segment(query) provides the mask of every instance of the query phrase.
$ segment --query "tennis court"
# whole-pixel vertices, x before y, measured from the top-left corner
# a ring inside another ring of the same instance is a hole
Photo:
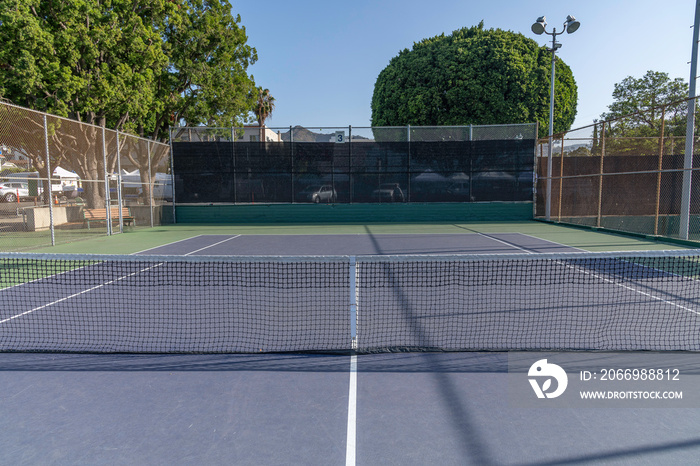
[[[390,228],[348,228],[324,234],[268,228],[264,234],[240,227],[178,232],[184,237],[125,256],[2,254],[2,332],[0,360],[0,437],[3,462],[18,464],[553,464],[617,463],[624,464],[693,463],[700,452],[700,407],[688,395],[682,407],[636,408],[527,407],[512,398],[513,360],[529,366],[542,351],[581,350],[571,371],[614,364],[646,353],[650,365],[677,365],[686,388],[700,384],[696,352],[700,347],[700,299],[697,286],[698,256],[695,251],[584,253],[593,232],[578,241],[556,241],[560,226],[535,234],[509,231],[506,225],[470,226],[431,231],[418,226],[399,232]],[[602,234],[597,246],[621,249],[618,240],[634,251],[651,245]],[[128,234],[111,243],[118,249]],[[242,309],[236,318],[225,310]]]
[[[311,255],[322,256],[363,255],[413,255],[458,254],[491,254],[557,252],[576,252],[575,248],[519,233],[479,233],[465,232],[458,234],[344,234],[248,235],[244,234],[228,235],[203,235],[141,252],[145,254],[184,255],[246,256],[250,255],[293,256]]]

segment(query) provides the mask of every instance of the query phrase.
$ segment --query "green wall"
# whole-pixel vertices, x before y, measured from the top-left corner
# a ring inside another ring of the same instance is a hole
[[[324,223],[433,222],[513,221],[531,220],[533,216],[533,206],[531,202],[492,202],[488,203],[416,203],[394,204],[262,204],[230,205],[181,205],[176,207],[176,223],[196,223],[201,224],[224,223]]]

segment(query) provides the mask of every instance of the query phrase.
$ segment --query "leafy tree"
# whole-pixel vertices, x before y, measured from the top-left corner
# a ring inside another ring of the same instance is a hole
[[[564,154],[567,156],[591,156],[592,154],[591,150],[588,148],[584,146],[579,146],[574,149],[569,151]]]
[[[157,112],[153,126],[144,125],[147,132],[157,139],[167,133],[168,121],[183,121],[190,126],[205,124],[211,126],[235,126],[248,121],[249,112],[253,109],[256,98],[254,81],[247,73],[247,68],[257,61],[257,51],[248,45],[244,26],[240,25],[240,15],[232,16],[230,3],[226,0],[170,0],[178,4],[178,14],[173,14],[165,20],[163,47],[170,60],[169,67],[161,72],[157,85],[157,103],[164,107]]]
[[[551,52],[523,35],[498,29],[483,30],[483,20],[478,26],[460,29],[447,36],[441,35],[415,43],[412,49],[401,51],[378,76],[372,100],[372,126],[438,125],[498,124],[539,122],[540,136],[548,134]],[[570,68],[557,57],[555,90],[556,94],[554,132],[568,130],[576,116],[577,88]]]
[[[246,44],[247,38],[239,16],[233,17],[227,0],[66,0],[59,2],[40,0],[0,0],[0,95],[18,104],[84,122],[163,140],[167,137],[170,126],[178,122],[194,125],[205,123],[218,124],[245,120],[252,106],[253,81],[246,68],[258,59],[255,50]],[[104,168],[101,153],[99,131],[89,126],[82,126],[74,141],[59,141],[51,154],[58,160],[69,160],[69,165],[84,179],[98,179]],[[88,205],[100,204],[104,196],[104,185],[96,184],[88,191]],[[148,180],[148,160],[141,157],[136,161],[144,182]],[[114,149],[108,154],[107,169],[113,168],[116,155]],[[153,159],[150,164],[153,172],[162,160]],[[48,177],[41,163],[36,163],[42,177]],[[154,157],[164,158],[164,153],[156,151]]]
[[[0,49],[0,86],[3,96],[18,104],[93,124],[105,123],[114,127],[121,126],[129,116],[136,117],[146,113],[152,102],[152,94],[148,91],[154,68],[167,67],[167,59],[160,49],[158,33],[150,23],[158,16],[163,16],[166,3],[122,0],[108,0],[103,3],[92,1],[74,1],[52,2],[37,0],[0,0],[0,38],[4,46]]]
[[[141,117],[152,104],[152,94],[148,91],[154,68],[166,66],[168,62],[153,41],[158,42],[158,34],[148,26],[149,15],[158,14],[158,3],[153,8],[145,2],[109,1],[105,3],[72,1],[54,2],[35,0],[0,0],[0,40],[3,44],[0,53],[0,92],[15,103],[95,125],[122,126],[130,116]],[[70,141],[57,140],[58,144],[53,146],[54,166],[71,157],[70,165],[83,179],[97,179],[104,168],[103,159],[90,160],[86,157],[94,157],[95,128],[82,125]],[[41,153],[34,152],[30,155],[42,178],[48,178],[49,174]],[[104,194],[104,187],[96,185],[86,189],[89,203],[96,204]],[[54,122],[49,134],[54,137],[58,122]],[[67,146],[79,146],[71,155]],[[36,131],[29,125],[23,125],[28,132]],[[51,193],[46,182],[44,193]]]
[[[659,153],[659,139],[663,122],[664,138],[684,136],[686,127],[688,86],[681,78],[670,79],[668,73],[648,71],[642,78],[628,76],[619,83],[615,84],[613,94],[614,102],[608,106],[609,111],[600,116],[605,122],[606,153],[619,155],[630,154],[638,154],[655,155]],[[600,144],[599,138],[602,134],[602,125],[600,131],[596,131],[594,143],[594,147],[597,151]]]
[[[249,121],[249,115],[255,101],[253,77],[247,74],[247,69],[257,61],[257,51],[247,43],[247,36],[239,15],[232,16],[229,0],[166,0],[171,7],[168,14],[157,27],[162,31],[161,44],[168,61],[167,67],[159,69],[154,81],[154,104],[148,116],[135,122],[139,134],[149,136],[156,140],[165,140],[171,127],[181,123],[187,126],[205,125],[223,127],[238,126]],[[156,168],[167,157],[167,152],[151,151],[151,179],[155,179]],[[139,164],[142,184],[147,184],[147,161],[140,152]]]
[[[666,121],[665,126],[665,134],[683,135],[685,130],[685,118],[688,106],[684,100],[688,95],[688,84],[680,78],[671,80],[667,73],[652,71],[648,71],[642,78],[627,77],[619,83],[615,84],[613,94],[614,102],[608,106],[609,111],[601,115],[601,119],[608,120],[620,119],[609,126],[613,135],[624,136],[659,136],[663,114]],[[665,105],[665,113],[661,110]]]

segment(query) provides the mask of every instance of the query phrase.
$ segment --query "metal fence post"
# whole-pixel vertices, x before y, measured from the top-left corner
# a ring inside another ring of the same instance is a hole
[[[407,124],[407,141],[408,145],[407,158],[407,177],[408,175],[407,186],[406,201],[410,203],[411,201],[411,182],[410,175],[411,163],[410,165],[411,157],[411,126]]]
[[[117,129],[116,133],[117,155],[117,202],[119,229],[119,233],[123,233],[123,219],[122,206],[123,202],[122,193],[121,162],[120,149],[120,141],[119,132]],[[109,211],[109,221],[111,224],[111,205]]]
[[[47,118],[45,113],[44,114],[43,117],[44,128],[45,148],[48,183],[48,197],[45,192],[43,198],[48,198],[50,222],[50,227],[51,245],[55,247],[55,232],[54,217],[52,197],[51,168],[50,159]]]
[[[174,166],[173,147],[172,126],[169,129],[169,141],[170,152],[169,156],[170,160],[171,183],[172,195],[172,209],[173,223],[175,224],[177,223],[176,212],[176,190],[175,181]]]
[[[231,159],[232,166],[233,188],[233,203],[236,204],[237,198],[237,191],[236,168],[236,158],[235,135],[235,127],[231,126],[231,139],[232,161]]]
[[[534,128],[534,142],[533,158],[532,189],[531,197],[532,203],[532,217],[533,219],[537,217],[537,185],[539,173],[539,160],[537,156],[539,126],[536,120]],[[473,156],[472,148],[472,144],[470,144],[470,168],[471,166],[471,160]],[[470,199],[471,197],[471,187],[472,181],[470,177]],[[470,142],[471,140],[471,133],[470,135]]]
[[[108,220],[107,223],[107,235],[112,235],[111,214],[111,207],[110,194],[109,179],[107,167],[106,146],[106,128],[102,125],[102,135],[103,157],[103,169],[105,185],[105,198],[106,216]]]
[[[689,93],[685,150],[683,180],[680,218],[679,237],[682,239],[689,239],[690,215],[692,190],[693,160],[695,128],[696,89],[697,79],[698,43],[700,39],[700,0],[696,1],[695,16],[691,54],[691,64],[689,86]]]
[[[685,150],[683,172],[679,234],[679,238],[688,240],[690,231],[690,216],[692,193],[693,161],[694,155],[695,115],[695,109],[696,105],[695,98],[688,100],[688,111]],[[698,33],[699,26],[697,20],[694,33],[695,39],[693,47],[695,51],[692,69],[696,70]],[[694,71],[691,81],[691,96],[695,96],[695,77],[696,71]]]
[[[351,191],[350,184],[352,182],[352,178],[351,171],[352,165],[351,165],[353,149],[352,138],[352,127],[353,126],[349,125],[349,135],[348,158],[348,167],[347,165],[348,175],[349,188]],[[352,196],[350,196],[350,198],[348,202],[352,203]],[[336,194],[336,199],[337,197],[337,192]]]
[[[153,228],[154,226],[154,200],[153,191],[154,185],[151,173],[152,173],[151,158],[151,141],[147,141],[148,172],[149,193],[149,197],[148,201],[149,203],[150,221],[150,227]],[[163,197],[165,194],[165,186],[163,189]]]
[[[290,150],[291,174],[291,203],[295,203],[295,195],[294,176],[295,170],[294,149],[293,128],[290,124],[289,131]]]
[[[658,235],[658,229],[660,206],[661,179],[663,164],[664,143],[665,121],[665,113],[666,107],[662,106],[661,126],[661,130],[659,146],[659,155],[658,162],[657,183],[656,190],[655,211],[654,236]]]
[[[605,142],[606,128],[606,123],[607,122],[603,121],[601,135],[601,150],[599,184],[598,206],[597,215],[596,226],[601,227],[602,209],[603,183],[604,171]]]
[[[562,208],[563,186],[563,178],[564,174],[563,170],[564,154],[564,134],[562,134],[561,145],[560,167],[559,184],[558,209],[557,221],[561,223]]]

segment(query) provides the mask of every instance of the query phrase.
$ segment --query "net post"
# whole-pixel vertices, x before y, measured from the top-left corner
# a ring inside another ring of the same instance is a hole
[[[351,348],[353,351],[357,350],[357,308],[358,294],[357,281],[358,275],[356,256],[350,256],[349,261],[349,279],[350,287],[349,285],[350,299],[350,319],[351,341]]]

